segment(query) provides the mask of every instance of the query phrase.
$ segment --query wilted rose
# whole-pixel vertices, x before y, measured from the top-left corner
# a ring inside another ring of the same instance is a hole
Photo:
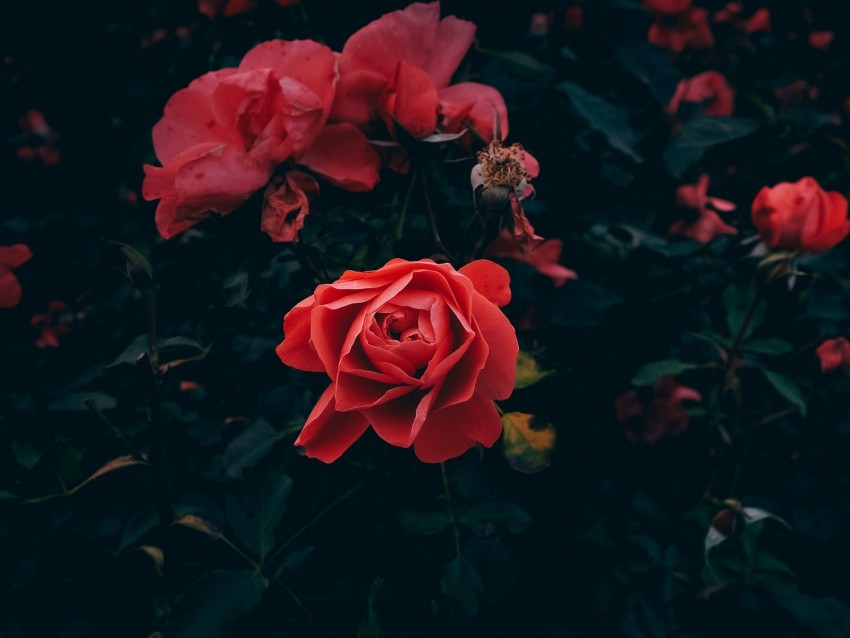
[[[514,330],[499,308],[510,300],[509,277],[505,269],[487,260],[478,260],[460,269],[426,260],[411,262],[396,258],[377,270],[364,272],[346,271],[338,281],[318,286],[315,293],[297,305],[284,318],[285,339],[276,350],[283,363],[306,371],[325,372],[332,380],[308,418],[296,442],[311,456],[326,462],[334,461],[371,426],[380,437],[392,445],[414,448],[417,457],[424,462],[441,462],[459,455],[478,443],[491,447],[499,438],[502,428],[493,400],[507,398],[513,389],[518,346]]]

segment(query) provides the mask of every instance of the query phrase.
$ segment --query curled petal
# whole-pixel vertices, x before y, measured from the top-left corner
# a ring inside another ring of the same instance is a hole
[[[463,266],[459,272],[469,278],[477,292],[494,304],[500,307],[507,305],[511,300],[510,281],[510,276],[505,268],[489,260],[480,259]]]
[[[498,139],[503,140],[507,138],[509,128],[507,108],[500,92],[493,87],[473,82],[464,82],[440,89],[439,96],[441,118],[440,130],[446,132],[459,132],[466,128],[471,128],[482,141],[489,142],[497,138],[496,132],[499,132]]]
[[[476,393],[466,402],[450,406],[430,414],[426,420],[414,442],[414,452],[421,461],[431,463],[439,463],[461,455],[477,443],[481,443],[484,447],[491,447],[500,437],[502,430],[501,422],[492,400],[487,399]]]
[[[298,231],[304,226],[305,218],[309,214],[311,201],[318,194],[319,186],[313,178],[299,171],[288,171],[283,177],[275,179],[266,189],[262,213],[261,227],[275,242],[291,242],[298,241]]]

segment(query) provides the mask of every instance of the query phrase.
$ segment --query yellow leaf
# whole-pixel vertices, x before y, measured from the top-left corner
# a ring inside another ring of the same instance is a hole
[[[206,534],[218,539],[222,539],[223,536],[216,526],[202,518],[191,514],[187,514],[173,521],[173,524],[181,525]]]
[[[504,413],[501,418],[503,426],[503,452],[507,460],[512,467],[520,472],[529,473],[537,472],[547,467],[551,462],[551,453],[555,446],[556,434],[555,428],[551,423],[540,419],[531,414],[519,412]]]
[[[517,359],[515,378],[515,389],[521,389],[533,385],[542,379],[555,373],[555,370],[542,370],[534,357],[529,354],[524,352],[520,352]]]
[[[138,548],[151,557],[155,564],[156,570],[159,575],[162,575],[164,562],[164,553],[159,547],[143,545]]]
[[[105,474],[116,470],[135,465],[144,464],[146,462],[129,455],[113,459],[102,466],[91,475],[79,484],[67,492],[68,495],[73,494],[90,482]]]

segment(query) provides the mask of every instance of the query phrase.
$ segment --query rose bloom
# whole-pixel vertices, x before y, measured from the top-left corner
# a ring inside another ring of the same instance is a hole
[[[850,342],[844,337],[840,337],[824,341],[817,349],[816,352],[820,361],[822,372],[829,373],[839,369],[847,370],[850,369]]]
[[[332,380],[308,418],[295,444],[303,447],[307,455],[329,463],[335,460],[371,426],[378,436],[394,446],[413,447],[417,457],[424,462],[441,462],[460,455],[477,443],[492,447],[503,429],[493,400],[507,398],[513,389],[518,346],[514,330],[499,308],[510,300],[509,276],[503,268],[488,260],[478,260],[459,269],[427,260],[411,262],[396,258],[377,270],[362,272],[346,271],[338,281],[318,286],[315,293],[297,305],[284,318],[285,337],[276,352],[285,364],[306,371],[325,372]]]
[[[643,6],[650,11],[656,14],[671,16],[680,15],[690,9],[692,0],[643,0]]]
[[[494,139],[496,114],[499,118],[501,139],[507,137],[508,127],[507,111],[501,94],[494,88],[474,82],[464,82],[450,86],[451,79],[472,43],[476,28],[473,23],[450,16],[440,19],[440,2],[413,4],[403,10],[391,12],[363,27],[348,39],[339,56],[339,80],[332,118],[369,129],[377,116],[394,136],[396,124],[416,139],[422,139],[437,131],[451,133],[470,127],[485,141]]]
[[[276,166],[290,158],[348,190],[369,190],[377,182],[379,158],[366,137],[351,124],[325,125],[335,95],[336,55],[328,47],[309,40],[292,41],[272,40],[250,49],[237,68],[227,68],[205,74],[171,97],[166,105],[163,118],[153,128],[154,149],[163,167],[146,165],[142,190],[145,200],[161,199],[156,212],[157,229],[166,240],[215,213],[226,215],[242,205],[269,180]]]
[[[19,243],[11,246],[0,246],[0,308],[7,309],[17,306],[20,302],[22,291],[19,281],[12,272],[30,259],[32,254],[28,246]]]
[[[635,390],[626,393],[616,398],[615,409],[617,418],[625,427],[625,436],[632,443],[654,444],[666,438],[674,437],[685,431],[689,423],[689,417],[682,401],[702,401],[702,396],[698,391],[681,385],[671,377],[664,377],[653,385],[651,398],[642,398],[640,393]]]
[[[554,238],[542,240],[527,248],[523,248],[508,229],[503,229],[500,233],[488,246],[484,253],[488,256],[506,258],[527,263],[543,275],[549,277],[555,287],[563,286],[568,280],[578,279],[578,275],[573,271],[560,264],[563,245],[562,240]]]
[[[763,187],[752,203],[752,220],[767,247],[810,253],[822,252],[841,242],[850,233],[850,222],[847,217],[848,207],[846,198],[841,193],[824,191],[813,177],[806,177],[794,183],[783,182],[773,187]]]
[[[712,116],[727,116],[733,114],[735,93],[722,74],[716,71],[707,71],[686,79],[682,79],[679,83],[675,93],[668,106],[668,112],[674,116],[679,110],[682,102],[690,103],[698,105],[702,114]]]
[[[668,232],[672,235],[686,236],[706,244],[719,235],[733,235],[737,233],[737,229],[723,221],[716,211],[729,212],[736,210],[735,204],[726,200],[708,196],[707,192],[710,178],[707,174],[702,174],[696,185],[683,185],[677,188],[676,195],[676,202],[679,207],[695,211],[697,215],[696,219],[688,220],[678,220],[671,225]]]
[[[701,50],[713,48],[715,41],[708,20],[708,12],[700,7],[694,7],[679,15],[672,18],[666,18],[659,15],[650,27],[646,37],[648,41],[674,53],[679,53],[686,49],[694,49]]]

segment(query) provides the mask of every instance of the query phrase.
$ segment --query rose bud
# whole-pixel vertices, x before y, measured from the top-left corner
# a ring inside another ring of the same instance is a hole
[[[841,242],[850,233],[850,221],[847,217],[847,200],[841,193],[824,191],[812,177],[806,177],[794,183],[783,182],[773,187],[764,187],[756,196],[752,205],[752,220],[767,247],[810,253],[822,252]]]
[[[844,337],[840,337],[824,341],[817,349],[816,352],[820,361],[822,372],[829,373],[841,369],[846,370],[850,369],[850,342]]]

